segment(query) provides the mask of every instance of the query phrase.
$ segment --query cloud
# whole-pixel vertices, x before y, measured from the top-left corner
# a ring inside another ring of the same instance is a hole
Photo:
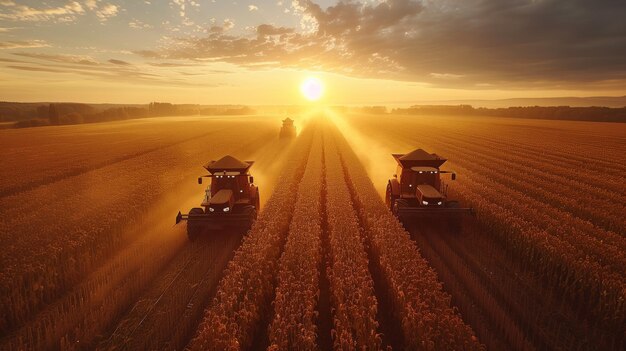
[[[7,7],[7,11],[0,12],[0,19],[14,21],[37,22],[49,21],[64,22],[72,22],[76,20],[78,16],[87,13],[86,9],[94,13],[101,21],[105,21],[110,18],[116,16],[120,10],[119,6],[108,3],[102,3],[98,0],[83,0],[84,7],[79,1],[67,1],[65,5],[53,7],[34,7],[18,4],[12,1],[1,1],[0,5]]]
[[[459,79],[463,77],[463,75],[454,74],[450,73],[430,73],[429,76],[434,78],[441,79]]]
[[[42,40],[26,40],[24,41],[10,41],[0,42],[0,49],[11,49],[28,48],[32,48],[49,47],[50,45],[44,41]]]
[[[568,1],[550,0],[535,1],[527,0],[455,0],[421,1],[414,0],[342,1],[325,9],[310,0],[291,0],[291,11],[300,21],[298,28],[280,28],[267,23],[257,26],[254,34],[230,34],[228,24],[213,27],[205,37],[175,37],[162,49],[141,52],[149,57],[180,59],[224,61],[246,67],[292,67],[300,69],[320,69],[349,75],[424,82],[447,87],[560,87],[567,85],[615,80],[623,85],[626,75],[626,24],[622,17],[626,6],[619,0],[572,0]]]
[[[251,11],[257,11],[259,8],[255,5],[248,5],[248,10]]]
[[[13,53],[13,55],[47,61],[53,62],[64,63],[68,63],[80,65],[87,65],[92,66],[99,65],[99,62],[90,56],[80,55],[53,54],[35,53],[24,53]]]
[[[27,71],[42,72],[63,73],[65,72],[61,70],[60,70],[42,67],[22,66],[12,65],[8,65],[10,66],[6,66],[6,67],[19,70]]]
[[[17,60],[0,58],[0,62],[9,63],[5,67],[17,70],[37,72],[45,72],[53,74],[70,74],[111,81],[118,83],[122,81],[130,83],[171,86],[209,86],[205,83],[193,83],[181,78],[172,78],[170,74],[163,75],[158,69],[153,69],[148,65],[135,65],[128,62],[116,59],[111,59],[105,62],[98,61],[89,56],[60,54],[30,53],[13,53],[13,55],[33,60]]]
[[[98,6],[98,4],[97,6],[98,0],[85,0],[85,6],[91,10],[96,10]]]
[[[133,65],[130,63],[125,61],[114,59],[109,59],[108,62],[115,65],[124,66],[128,66]]]
[[[76,15],[83,14],[85,11],[81,4],[76,1],[71,1],[62,6],[42,8],[35,8],[25,5],[19,5],[11,1],[5,1],[1,4],[7,7],[11,10],[0,13],[0,19],[3,19],[15,21],[48,21],[53,20],[70,21],[75,19]]]
[[[115,17],[118,13],[119,9],[118,6],[111,4],[105,4],[97,9],[96,11],[96,15],[101,21],[105,21],[112,17]]]
[[[128,24],[129,27],[135,29],[151,29],[155,27],[151,25],[143,22],[137,19],[132,19]]]
[[[172,0],[170,3],[170,5],[174,6],[179,8],[179,13],[180,17],[186,17],[186,7],[185,0]]]

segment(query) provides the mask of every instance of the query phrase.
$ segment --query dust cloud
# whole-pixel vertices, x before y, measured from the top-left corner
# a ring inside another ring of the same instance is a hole
[[[349,118],[333,110],[327,109],[325,113],[329,120],[334,123],[345,138],[362,163],[380,196],[384,199],[387,182],[395,172],[396,168],[396,163],[391,155],[395,150],[391,150],[388,146],[383,144],[374,138],[359,131],[352,126]]]

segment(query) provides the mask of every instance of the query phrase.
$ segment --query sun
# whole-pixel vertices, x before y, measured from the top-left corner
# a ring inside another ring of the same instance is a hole
[[[319,78],[313,77],[309,77],[303,81],[300,87],[301,92],[306,99],[310,101],[318,101],[323,95],[324,91],[324,87],[322,82]]]

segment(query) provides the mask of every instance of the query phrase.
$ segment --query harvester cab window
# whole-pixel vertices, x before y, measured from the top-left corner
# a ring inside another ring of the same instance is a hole
[[[213,194],[220,190],[225,189],[229,189],[236,193],[237,189],[238,189],[236,175],[226,173],[220,174],[218,173],[213,176]]]
[[[437,186],[437,180],[439,176],[439,172],[437,168],[431,167],[412,167],[411,170],[412,176],[412,180],[413,184],[417,185],[426,184],[433,186]]]

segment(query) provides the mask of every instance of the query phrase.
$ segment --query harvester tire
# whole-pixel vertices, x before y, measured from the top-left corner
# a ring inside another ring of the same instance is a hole
[[[245,215],[246,215],[246,222],[242,225],[242,229],[244,234],[248,232],[251,228],[253,224],[257,217],[257,209],[254,207],[256,206],[248,205],[241,209],[241,213]]]
[[[190,221],[188,221],[187,226],[187,233],[190,241],[195,241],[198,236],[202,233],[203,228],[201,223]],[[203,215],[205,211],[201,208],[192,208],[189,213],[191,215]]]

